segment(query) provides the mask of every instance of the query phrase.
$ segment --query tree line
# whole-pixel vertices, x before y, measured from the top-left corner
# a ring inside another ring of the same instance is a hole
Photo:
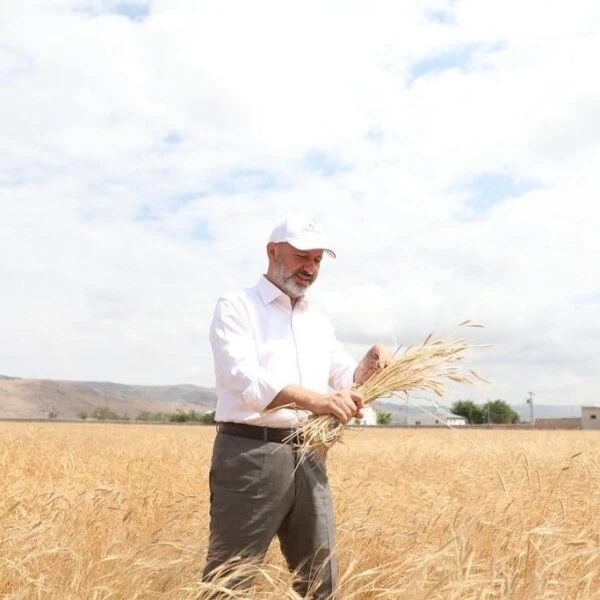
[[[504,401],[499,399],[487,402],[481,405],[477,404],[468,398],[467,400],[459,400],[452,404],[450,408],[452,413],[466,418],[469,424],[511,424],[520,423],[519,415]],[[214,411],[204,412],[178,410],[174,413],[166,412],[157,412],[143,411],[133,418],[137,421],[154,422],[192,422],[208,424],[214,423]],[[133,420],[129,414],[119,414],[108,407],[99,407],[90,413],[83,411],[78,414],[79,418],[83,420],[90,418],[96,420]],[[377,425],[390,425],[392,421],[392,413],[383,411],[376,411]],[[51,419],[56,419],[59,412],[52,408],[47,415]]]
[[[184,411],[180,409],[173,413],[167,412],[161,412],[141,411],[135,418],[136,421],[152,422],[192,422],[208,424],[214,423],[214,411],[210,411],[202,413],[192,410]],[[89,414],[83,410],[78,417],[83,420],[90,418],[96,420],[131,420],[131,417],[127,414],[120,415],[108,407],[99,407]],[[52,418],[57,418],[52,416],[48,415]]]
[[[466,418],[469,424],[483,424],[487,423],[494,424],[515,424],[520,422],[519,415],[511,408],[509,404],[502,400],[497,399],[492,401],[489,401],[482,405],[478,405],[471,400],[459,400],[451,405],[451,412]]]

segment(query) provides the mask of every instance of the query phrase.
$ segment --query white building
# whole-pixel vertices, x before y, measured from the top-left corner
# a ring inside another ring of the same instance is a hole
[[[370,426],[377,425],[377,414],[375,409],[371,406],[365,406],[362,410],[363,415],[363,419],[352,419],[351,425],[364,426]]]
[[[587,430],[600,430],[600,405],[584,405],[581,409],[582,416],[581,417],[581,423],[582,429]]]
[[[468,421],[465,417],[451,413],[446,407],[440,406],[430,405],[421,407],[409,406],[402,407],[399,412],[395,422],[401,425],[420,426],[442,426],[461,427],[466,426]]]

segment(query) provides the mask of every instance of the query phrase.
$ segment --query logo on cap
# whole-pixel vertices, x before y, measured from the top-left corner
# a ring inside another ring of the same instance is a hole
[[[303,229],[306,231],[314,231],[318,226],[317,220],[315,219],[313,219],[307,223]]]

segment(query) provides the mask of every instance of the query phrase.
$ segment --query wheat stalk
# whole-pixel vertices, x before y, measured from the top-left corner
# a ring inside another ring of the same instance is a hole
[[[434,340],[430,333],[422,344],[405,348],[398,348],[394,354],[394,360],[385,368],[375,373],[364,384],[354,387],[364,398],[365,405],[370,404],[380,397],[420,390],[432,392],[441,397],[446,393],[445,381],[450,381],[458,383],[473,383],[474,379],[486,381],[471,369],[466,372],[458,368],[457,363],[463,360],[466,351],[473,346],[462,339],[448,341],[443,339]],[[298,432],[300,441],[297,445],[300,452],[304,454],[310,451],[319,451],[324,452],[332,446],[340,439],[347,427],[336,418],[330,415],[309,417],[299,428]],[[482,327],[466,321],[459,326]]]

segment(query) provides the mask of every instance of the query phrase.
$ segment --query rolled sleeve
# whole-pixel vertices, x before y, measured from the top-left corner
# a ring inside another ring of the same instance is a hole
[[[247,312],[242,303],[228,298],[221,298],[217,303],[214,314],[209,337],[213,352],[217,385],[223,390],[241,397],[250,409],[259,412],[263,411],[289,382],[263,368],[258,362],[252,328]]]

